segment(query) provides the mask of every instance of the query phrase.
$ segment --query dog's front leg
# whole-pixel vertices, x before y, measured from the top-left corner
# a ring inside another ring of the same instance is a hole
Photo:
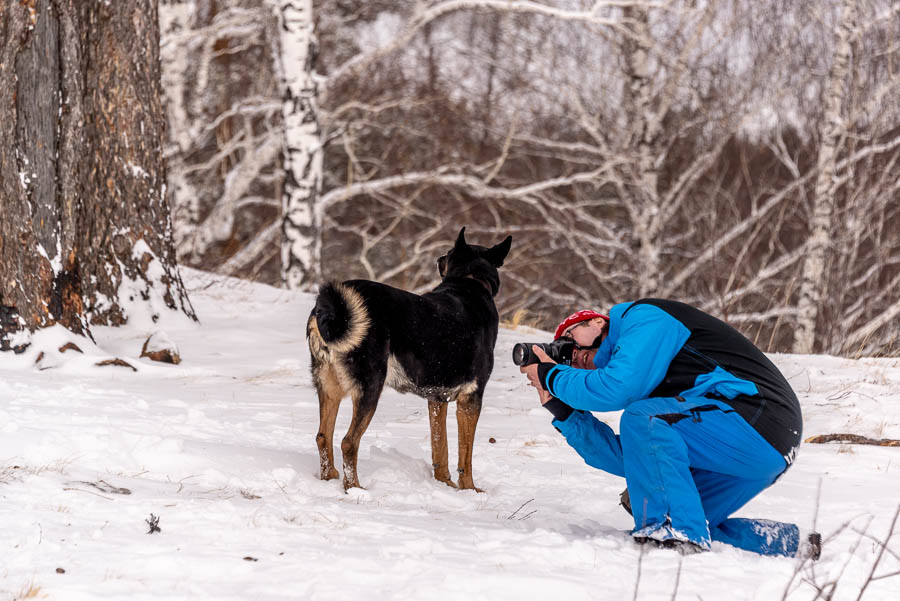
[[[459,452],[458,470],[459,474],[459,489],[473,489],[480,493],[484,491],[475,487],[472,474],[472,457],[475,432],[481,409],[482,398],[480,394],[476,392],[471,394],[462,394],[457,397],[457,413]]]
[[[448,447],[446,425],[447,408],[448,402],[428,399],[428,405],[429,419],[431,436],[432,458],[435,479],[452,487],[456,487],[450,476],[448,461]]]

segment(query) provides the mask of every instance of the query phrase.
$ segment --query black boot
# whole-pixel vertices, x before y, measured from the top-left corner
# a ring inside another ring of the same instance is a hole
[[[817,532],[810,532],[805,538],[805,540],[801,541],[797,551],[796,556],[802,559],[809,559],[816,562],[821,556],[822,542],[821,534]]]
[[[631,515],[633,515],[631,505],[629,493],[627,487],[620,495],[620,505]]]

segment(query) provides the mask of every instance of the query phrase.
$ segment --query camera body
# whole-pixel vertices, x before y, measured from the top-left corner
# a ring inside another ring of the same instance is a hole
[[[512,353],[513,362],[519,367],[541,362],[540,359],[533,353],[532,346],[535,345],[542,349],[550,358],[560,364],[571,365],[572,358],[575,347],[575,341],[569,338],[561,338],[549,343],[519,343],[514,345]]]

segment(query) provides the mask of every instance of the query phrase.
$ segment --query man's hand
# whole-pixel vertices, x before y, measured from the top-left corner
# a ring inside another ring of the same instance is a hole
[[[552,397],[550,393],[542,387],[541,383],[538,377],[538,363],[532,364],[520,367],[520,373],[526,374],[529,381],[529,385],[534,386],[538,391],[540,399],[542,405],[546,404]],[[547,355],[542,348],[536,345],[532,345],[532,350],[542,363],[557,363]]]

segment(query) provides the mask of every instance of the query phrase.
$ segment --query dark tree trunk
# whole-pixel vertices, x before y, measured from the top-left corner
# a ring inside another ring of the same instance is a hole
[[[161,149],[165,124],[160,98],[159,37],[156,0],[119,0],[109,3],[74,0],[26,0],[4,3],[0,11],[0,233],[0,344],[4,350],[20,347],[28,337],[12,335],[59,323],[76,333],[89,334],[90,324],[121,325],[137,312],[148,312],[154,320],[164,310],[179,310],[194,316],[177,271],[168,206],[165,199],[165,167]]]

